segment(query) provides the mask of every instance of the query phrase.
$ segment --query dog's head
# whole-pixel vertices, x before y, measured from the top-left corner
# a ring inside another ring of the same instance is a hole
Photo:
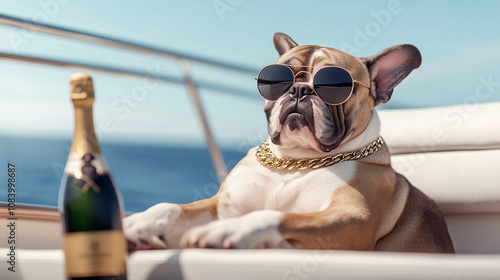
[[[388,48],[373,56],[366,58],[358,58],[336,49],[310,45],[298,45],[289,37],[282,33],[275,33],[274,38],[274,44],[280,56],[276,64],[288,65],[292,70],[295,77],[293,85],[275,101],[266,101],[264,108],[268,124],[268,131],[273,143],[287,149],[292,149],[296,147],[311,148],[321,152],[329,152],[335,149],[342,143],[355,137],[365,130],[371,117],[371,110],[379,104],[388,102],[391,98],[394,87],[400,83],[412,70],[420,66],[421,56],[417,48],[411,45],[399,45]],[[339,105],[328,105],[315,93],[313,85],[313,77],[321,69],[328,66],[336,66],[347,70],[354,79],[361,83],[353,82],[353,91],[348,100]]]

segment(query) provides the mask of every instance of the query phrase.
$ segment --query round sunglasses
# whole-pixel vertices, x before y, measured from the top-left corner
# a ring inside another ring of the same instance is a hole
[[[353,79],[352,75],[346,69],[336,66],[328,66],[319,70],[313,77],[313,85],[314,91],[326,104],[333,105],[339,105],[347,101],[350,97],[354,89],[354,82],[360,84],[368,89],[370,88],[358,80]],[[306,71],[300,71],[294,75],[293,71],[289,66],[282,64],[272,64],[265,67],[261,70],[256,78],[259,92],[266,99],[270,101],[276,101],[282,94],[286,93],[293,84],[297,75],[302,72],[311,73]],[[296,66],[309,68],[311,66]]]

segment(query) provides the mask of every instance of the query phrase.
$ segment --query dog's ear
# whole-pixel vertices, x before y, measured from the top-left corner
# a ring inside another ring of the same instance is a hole
[[[287,35],[279,32],[274,34],[273,39],[276,48],[280,56],[287,52],[291,49],[299,45],[294,41]]]
[[[375,99],[377,104],[381,103],[385,103],[389,101],[392,95],[393,89],[414,69],[418,68],[421,63],[421,55],[419,51],[415,46],[407,44],[401,44],[386,49],[373,56],[364,59],[370,73],[372,87],[371,92]]]

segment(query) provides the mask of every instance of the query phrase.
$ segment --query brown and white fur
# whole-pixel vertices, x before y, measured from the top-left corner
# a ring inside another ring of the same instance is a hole
[[[343,162],[329,167],[312,170],[292,171],[271,169],[260,164],[255,157],[256,147],[250,150],[223,182],[218,193],[211,198],[184,205],[164,203],[158,204],[145,211],[125,218],[124,228],[131,250],[192,247],[211,248],[277,248],[332,249],[453,253],[454,249],[443,217],[436,204],[391,168],[389,148],[384,144],[380,150],[363,159]],[[420,52],[413,45],[396,45],[368,58],[358,58],[336,49],[309,45],[299,46],[285,34],[275,33],[274,42],[280,56],[277,63],[291,65],[295,73],[305,70],[311,73],[298,73],[294,85],[276,101],[266,101],[264,109],[267,117],[271,151],[280,158],[317,158],[356,150],[374,141],[379,134],[380,122],[374,107],[389,100],[395,86],[421,64]],[[370,90],[357,84],[348,102],[335,106],[326,105],[312,90],[312,75],[324,66],[339,66],[345,69],[357,80],[370,87]],[[299,67],[304,65],[312,67],[307,69]]]

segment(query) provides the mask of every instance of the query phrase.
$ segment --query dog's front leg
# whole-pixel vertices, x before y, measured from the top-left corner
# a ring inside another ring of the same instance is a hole
[[[355,211],[350,213],[344,209],[333,207],[323,211],[310,213],[285,213],[277,211],[267,210],[256,211],[241,217],[230,218],[216,221],[190,229],[183,236],[181,240],[181,246],[195,248],[255,249],[264,248],[288,248],[311,249],[368,250],[373,250],[376,242],[372,224],[369,218]]]
[[[289,213],[272,210],[261,210],[252,212],[243,216],[218,220],[210,223],[192,228],[183,235],[180,246],[187,247],[252,249],[261,248],[290,248],[313,249],[364,250],[373,250],[377,241],[386,230],[387,226],[378,226],[382,224],[393,223],[385,212],[390,208],[388,201],[384,207],[375,207],[373,201],[354,188],[347,187],[335,193],[329,208],[321,211],[306,213]]]
[[[285,213],[282,217],[279,230],[283,238],[289,242],[294,248],[307,249],[350,250],[374,250],[377,240],[388,232],[397,219],[396,215],[391,213],[397,213],[393,210],[393,202],[386,197],[393,197],[386,195],[380,195],[375,188],[364,188],[356,189],[348,185],[337,190],[332,198],[330,206],[322,211],[306,213]]]
[[[338,209],[333,208],[319,212],[295,214],[297,213],[284,213],[280,227],[280,232],[283,238],[295,248],[302,249],[350,250],[374,250],[376,241],[373,227],[369,217],[359,213],[351,213]]]
[[[186,205],[182,205],[167,203],[161,203],[153,206],[145,211],[134,214],[125,218],[123,221],[124,232],[129,244],[129,250],[161,249],[168,248],[180,248],[179,242],[182,235],[185,231],[191,228],[217,219],[217,211],[216,209],[217,199],[214,197],[209,199],[197,201]]]
[[[264,248],[292,248],[282,237],[279,231],[280,224],[284,213],[278,211],[268,210],[260,210],[249,213],[243,216],[223,219],[193,228],[187,231],[182,237],[181,244],[183,247],[196,248],[255,249]]]
[[[365,187],[358,185],[358,189],[350,186],[345,186],[336,190],[329,207],[321,211],[308,213],[286,213],[282,216],[279,230],[283,238],[295,248],[308,249],[351,250],[363,250],[370,251],[374,250],[377,241],[391,231],[397,221],[406,201],[406,188],[400,188],[397,192],[388,187],[382,191],[372,185]]]

